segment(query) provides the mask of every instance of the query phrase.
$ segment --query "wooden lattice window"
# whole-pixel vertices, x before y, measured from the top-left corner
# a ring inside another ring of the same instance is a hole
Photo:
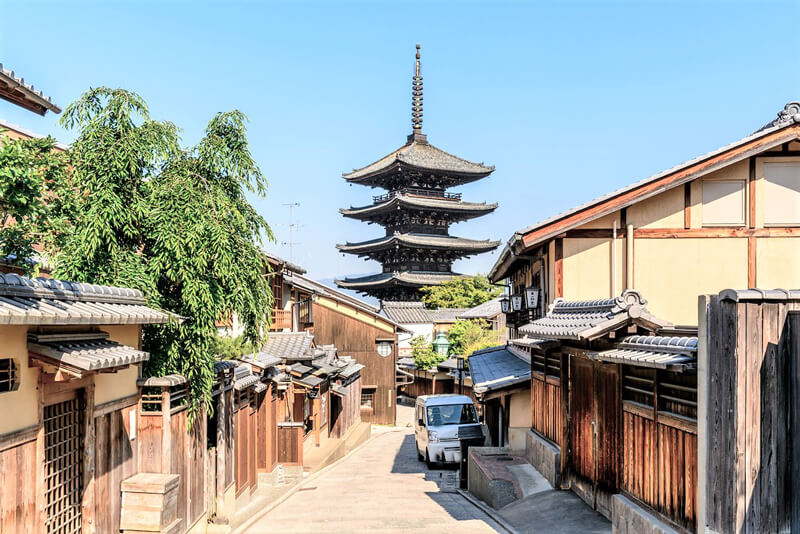
[[[676,373],[663,371],[659,373],[658,394],[659,413],[673,415],[693,420],[697,419],[697,375],[693,373]]]
[[[142,412],[157,413],[161,413],[162,403],[162,392],[160,387],[147,386],[142,388],[141,401],[141,406]]]
[[[628,366],[624,366],[623,377],[623,401],[652,409],[654,408],[654,404],[655,382],[656,374],[654,369],[650,369]]]
[[[45,485],[45,494],[46,532],[56,534],[77,534],[81,533],[82,511],[85,418],[85,405],[81,397],[44,407],[44,436],[45,459],[44,463]]]
[[[546,356],[546,375],[560,379],[561,375],[561,355],[557,353],[551,353]]]
[[[535,372],[540,373],[544,375],[546,370],[547,364],[546,358],[544,354],[533,352],[531,356],[532,364],[532,370]]]
[[[370,410],[370,411],[374,410],[374,404],[375,390],[362,390],[360,401],[360,405],[361,409]]]
[[[16,390],[19,384],[18,375],[18,369],[13,359],[9,358],[2,358],[0,361],[0,393],[12,391]]]

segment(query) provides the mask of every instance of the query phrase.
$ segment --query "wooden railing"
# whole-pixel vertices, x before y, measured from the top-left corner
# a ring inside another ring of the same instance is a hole
[[[462,196],[461,193],[450,193],[442,191],[414,188],[405,188],[395,191],[391,191],[385,194],[377,196],[373,196],[373,202],[378,203],[383,202],[391,199],[400,194],[415,196],[431,197],[435,198],[451,200],[461,200]]]
[[[292,329],[292,310],[274,309],[272,311],[272,320],[270,328],[271,330],[275,330]]]

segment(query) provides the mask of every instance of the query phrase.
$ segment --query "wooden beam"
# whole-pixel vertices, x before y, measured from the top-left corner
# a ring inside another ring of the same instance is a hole
[[[560,234],[580,224],[590,221],[627,206],[658,194],[678,185],[691,181],[708,173],[726,166],[800,136],[800,126],[796,125],[780,130],[726,151],[651,181],[636,188],[619,194],[608,199],[591,205],[565,216],[554,222],[529,231],[522,238],[523,246],[530,247]]]
[[[84,389],[85,401],[85,438],[84,470],[83,474],[84,480],[84,488],[82,506],[82,532],[88,534],[94,534],[96,530],[96,509],[97,505],[95,497],[95,457],[96,453],[95,446],[96,442],[94,416],[95,383],[91,381]],[[100,503],[105,508],[99,513],[108,513],[107,503]]]
[[[654,239],[699,238],[743,238],[756,237],[760,238],[783,237],[800,237],[800,228],[794,227],[782,227],[753,229],[742,227],[710,227],[689,229],[677,228],[642,228],[633,230],[635,238]]]
[[[599,229],[576,229],[567,231],[559,237],[570,238],[585,238],[590,239],[594,238],[599,239],[611,239],[613,236],[613,229],[597,228]]]
[[[0,435],[0,452],[23,444],[28,442],[33,441],[37,438],[40,428],[40,424],[36,424],[23,429]]]
[[[559,238],[555,240],[555,247],[554,260],[555,266],[554,270],[555,288],[555,297],[559,298],[563,297],[563,238]]]
[[[749,161],[748,188],[748,206],[749,226],[751,229],[755,228],[756,216],[756,160],[754,156],[750,156]]]
[[[138,393],[123,398],[107,402],[96,406],[94,412],[94,417],[99,417],[110,413],[115,412],[134,405],[138,403],[139,397]]]
[[[691,229],[691,182],[684,183],[684,229]]]
[[[757,273],[756,269],[757,261],[757,238],[751,235],[748,239],[748,288],[757,288]]]

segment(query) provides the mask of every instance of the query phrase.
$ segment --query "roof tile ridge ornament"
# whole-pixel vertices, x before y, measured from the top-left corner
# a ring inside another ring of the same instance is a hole
[[[782,110],[778,112],[777,117],[754,132],[757,133],[770,128],[788,125],[795,123],[800,123],[800,102],[796,101],[792,101],[787,103]]]
[[[408,144],[416,142],[422,144],[428,144],[427,136],[422,133],[423,111],[423,78],[421,74],[420,44],[416,44],[416,54],[414,75],[412,79],[412,104],[411,108],[412,112],[412,134],[408,136]]]
[[[646,312],[646,307],[647,301],[636,289],[626,289],[620,296],[615,298],[614,301],[615,306],[620,311],[627,311],[632,317],[638,317],[642,311]]]

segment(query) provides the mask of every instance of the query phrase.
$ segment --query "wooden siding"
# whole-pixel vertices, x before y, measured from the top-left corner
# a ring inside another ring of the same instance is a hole
[[[0,451],[0,471],[3,475],[3,484],[0,493],[0,532],[27,532],[32,533],[42,531],[41,517],[37,508],[37,474],[41,466],[36,466],[37,450],[37,442],[35,434],[31,440],[5,449]]]
[[[303,465],[303,427],[299,425],[295,424],[293,425],[279,425],[277,430],[278,442],[278,462],[284,465]]]
[[[361,383],[376,387],[373,413],[364,412],[361,417],[368,422],[380,424],[394,424],[396,413],[395,363],[397,346],[394,342],[392,354],[387,357],[380,357],[377,352],[376,339],[396,336],[383,330],[345,314],[321,305],[315,305],[313,313],[315,342],[319,345],[333,344],[337,347],[339,354],[351,356],[366,367],[361,372]]]
[[[136,409],[136,405],[96,417],[95,418],[95,431],[96,435],[95,446],[95,500],[103,509],[94,515],[97,532],[118,532],[121,508],[121,481],[137,473],[137,448],[130,438],[129,424],[131,411]]]
[[[330,422],[330,438],[341,438],[353,425],[357,424],[361,421],[360,408],[361,384],[360,380],[356,380],[347,386],[348,394],[344,396],[340,396],[335,394],[330,394],[330,408],[329,412]]]
[[[561,410],[561,393],[560,380],[550,378],[546,380],[543,375],[535,374],[531,382],[531,402],[532,428],[545,437],[559,446],[563,443],[562,439]]]
[[[166,418],[169,422],[166,429],[164,423],[165,417],[159,412],[140,412],[137,436],[139,472],[170,473],[180,475],[178,498],[178,516],[186,527],[195,523],[204,513],[207,500],[205,479],[206,453],[206,436],[205,411],[200,412],[193,426],[188,426],[188,410],[184,407],[177,410]]]

